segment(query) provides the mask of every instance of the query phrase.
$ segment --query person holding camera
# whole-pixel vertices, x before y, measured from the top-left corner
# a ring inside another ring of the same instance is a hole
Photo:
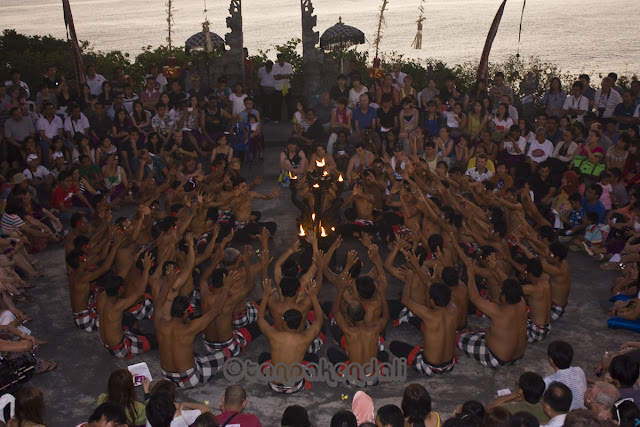
[[[604,119],[608,119],[611,118],[615,109],[618,104],[622,103],[622,97],[617,91],[613,90],[614,81],[609,77],[605,77],[602,81],[602,85],[601,89],[597,90],[595,95],[594,102],[595,111],[599,121],[604,122]]]
[[[575,81],[572,86],[572,91],[570,96],[566,100],[563,107],[564,115],[569,116],[571,123],[578,122],[584,123],[584,115],[589,108],[589,99],[582,94],[583,84],[579,81]]]

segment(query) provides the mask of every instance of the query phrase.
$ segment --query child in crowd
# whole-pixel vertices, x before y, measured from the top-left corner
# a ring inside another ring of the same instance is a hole
[[[606,253],[606,249],[601,247],[604,240],[602,232],[598,224],[599,220],[598,213],[591,211],[585,214],[584,218],[585,234],[581,237],[574,238],[570,247],[570,249],[574,251],[583,250],[588,256],[593,256],[595,252],[601,249]]]
[[[620,208],[627,205],[630,201],[628,192],[625,187],[624,182],[622,178],[622,171],[618,168],[613,168],[607,171],[611,174],[611,184],[612,188],[611,192],[612,200],[613,205],[617,208]]]
[[[606,170],[601,173],[600,178],[600,182],[596,183],[602,188],[602,194],[599,200],[604,206],[606,211],[610,211],[612,208],[612,184],[611,186],[612,174]]]

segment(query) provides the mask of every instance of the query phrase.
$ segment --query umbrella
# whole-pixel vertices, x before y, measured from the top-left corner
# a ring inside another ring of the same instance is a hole
[[[332,50],[336,48],[341,49],[345,49],[351,46],[365,43],[365,36],[362,31],[354,27],[346,25],[343,23],[340,16],[339,22],[325,31],[320,38],[320,47],[325,50]]]
[[[203,51],[207,51],[207,33],[209,36],[211,41],[211,45],[213,49],[219,49],[224,50],[225,42],[220,36],[215,33],[207,31],[201,31],[189,37],[185,43],[185,52],[189,55],[191,51],[196,51],[200,50]]]

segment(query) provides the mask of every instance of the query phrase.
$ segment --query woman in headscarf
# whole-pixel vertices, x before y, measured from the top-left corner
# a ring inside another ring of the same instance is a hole
[[[362,391],[357,391],[354,396],[352,404],[352,411],[356,418],[359,425],[366,423],[375,423],[375,418],[374,403],[369,395]]]
[[[578,181],[578,175],[572,171],[567,171],[562,174],[560,194],[553,199],[552,206],[561,216],[568,216],[572,208],[569,199],[570,195],[578,191],[579,182]]]

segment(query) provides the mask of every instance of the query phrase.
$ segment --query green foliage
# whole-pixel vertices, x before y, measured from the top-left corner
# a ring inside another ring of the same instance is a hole
[[[250,58],[253,62],[255,71],[264,66],[267,60],[270,59],[275,63],[277,54],[282,53],[285,55],[286,61],[292,65],[293,71],[293,75],[291,79],[292,88],[300,88],[303,84],[303,63],[301,51],[302,51],[302,40],[299,38],[293,38],[282,45],[276,45],[269,49],[264,50],[258,50],[258,54],[250,56]]]

